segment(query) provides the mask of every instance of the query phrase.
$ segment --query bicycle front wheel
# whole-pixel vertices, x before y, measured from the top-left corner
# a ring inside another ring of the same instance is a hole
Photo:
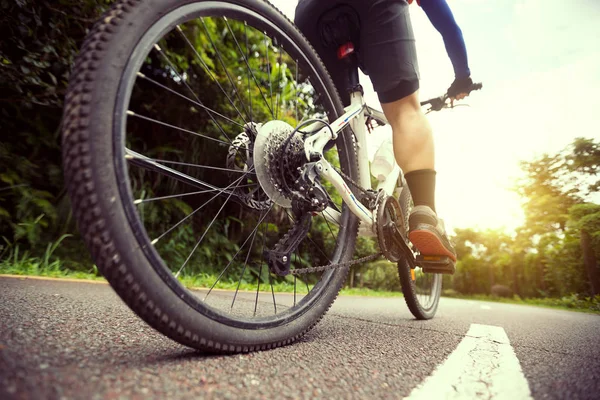
[[[75,64],[65,104],[62,135],[65,178],[80,231],[100,271],[131,309],[158,331],[189,347],[221,352],[248,351],[276,347],[296,340],[315,324],[330,307],[346,277],[347,268],[298,277],[273,275],[265,261],[265,253],[282,240],[296,222],[284,186],[292,185],[301,162],[302,142],[292,141],[290,146],[278,146],[286,136],[275,129],[259,140],[258,131],[272,121],[290,129],[311,118],[334,119],[344,111],[331,79],[315,52],[288,19],[264,0],[193,1],[189,0],[123,1],[118,2],[92,29]],[[359,223],[337,195],[331,198],[341,212],[335,225],[323,213],[312,216],[310,228],[292,254],[290,269],[348,261],[353,253]],[[353,179],[358,178],[353,135],[341,135],[325,156]],[[284,172],[272,177],[272,164],[284,160]]]

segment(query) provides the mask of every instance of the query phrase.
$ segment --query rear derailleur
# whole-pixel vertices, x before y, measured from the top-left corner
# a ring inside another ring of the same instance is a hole
[[[264,254],[271,272],[280,276],[285,276],[290,273],[291,259],[294,252],[307,235],[310,229],[313,215],[324,210],[329,206],[337,209],[327,193],[318,180],[318,176],[314,167],[315,163],[308,163],[302,169],[300,176],[294,184],[295,188],[292,200],[292,211],[294,215],[294,223],[287,233],[280,239],[273,249],[269,250],[265,250]]]

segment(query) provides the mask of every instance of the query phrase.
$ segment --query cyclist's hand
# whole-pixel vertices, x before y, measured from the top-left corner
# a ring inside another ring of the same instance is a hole
[[[451,107],[454,107],[454,101],[457,100],[461,100],[467,97],[468,95],[468,93],[460,93],[455,96],[450,98]]]

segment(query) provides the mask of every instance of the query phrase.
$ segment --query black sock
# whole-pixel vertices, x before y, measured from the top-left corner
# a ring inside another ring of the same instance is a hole
[[[420,170],[412,171],[404,175],[413,199],[414,206],[423,205],[429,206],[435,212],[435,195],[436,171],[431,169]]]

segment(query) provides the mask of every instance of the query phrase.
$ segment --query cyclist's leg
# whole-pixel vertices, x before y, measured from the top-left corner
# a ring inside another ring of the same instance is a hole
[[[419,78],[415,44],[407,3],[403,0],[373,0],[360,15],[366,15],[361,28],[361,53],[362,63],[370,76],[382,104],[383,110],[392,127],[394,152],[398,163],[403,170],[416,207],[409,220],[411,228],[411,240],[423,255],[446,255],[455,258],[453,249],[435,212],[435,190],[436,174],[434,166],[434,142],[431,128],[420,107],[418,96]]]
[[[434,170],[434,144],[431,126],[422,111],[419,102],[417,91],[398,100],[391,102],[382,102],[382,108],[393,130],[394,138],[394,152],[397,163],[401,167],[405,174],[421,170]],[[434,208],[433,192],[430,196],[425,196],[420,203],[426,204]]]

